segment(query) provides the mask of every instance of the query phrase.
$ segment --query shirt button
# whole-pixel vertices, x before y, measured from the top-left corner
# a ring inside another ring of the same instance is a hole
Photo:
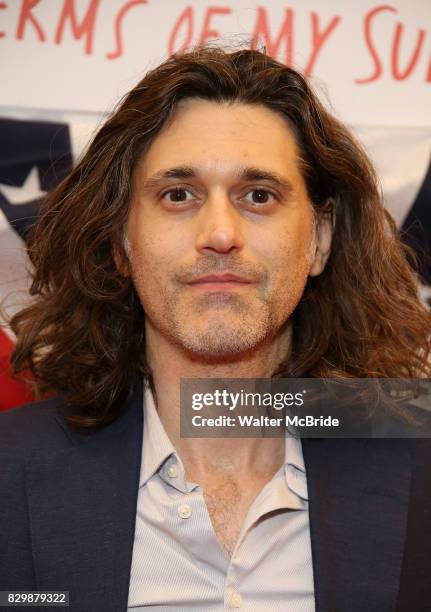
[[[174,465],[173,465],[169,467],[168,472],[168,476],[171,478],[175,478],[178,474],[178,470],[176,466]]]
[[[240,593],[236,592],[234,593],[233,594],[231,600],[231,604],[233,608],[240,608],[242,604],[242,599]]]
[[[192,513],[192,509],[190,505],[186,504],[182,504],[184,505],[179,506],[178,510],[178,514],[180,517],[185,519],[190,517]]]

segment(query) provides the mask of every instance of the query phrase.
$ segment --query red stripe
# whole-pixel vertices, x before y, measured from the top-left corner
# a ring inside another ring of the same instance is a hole
[[[24,383],[18,381],[12,378],[12,371],[10,363],[10,356],[14,346],[13,342],[0,328],[0,410],[6,410],[32,401],[34,398]]]

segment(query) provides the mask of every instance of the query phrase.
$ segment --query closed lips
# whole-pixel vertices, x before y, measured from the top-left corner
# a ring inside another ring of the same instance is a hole
[[[213,283],[236,283],[249,284],[253,281],[231,274],[224,274],[222,275],[209,275],[193,280],[188,284]]]

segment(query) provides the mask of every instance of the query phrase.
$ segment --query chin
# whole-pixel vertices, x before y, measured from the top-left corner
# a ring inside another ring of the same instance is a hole
[[[177,339],[185,350],[190,354],[194,354],[198,358],[203,358],[206,360],[220,360],[227,361],[237,359],[252,351],[264,342],[268,335],[265,330],[255,328],[247,333],[244,328],[239,328],[233,329],[225,325],[221,325],[216,329],[212,328],[209,332],[195,330],[193,333],[182,335]]]

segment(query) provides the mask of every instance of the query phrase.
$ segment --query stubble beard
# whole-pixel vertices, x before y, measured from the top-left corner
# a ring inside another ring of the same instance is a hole
[[[269,305],[261,301],[251,308],[247,301],[237,296],[220,295],[220,300],[217,304],[217,294],[212,294],[209,299],[210,303],[203,300],[192,308],[181,307],[172,309],[169,327],[167,333],[171,340],[181,347],[187,352],[203,358],[211,359],[224,358],[237,358],[241,355],[251,351],[264,343],[276,330]]]

